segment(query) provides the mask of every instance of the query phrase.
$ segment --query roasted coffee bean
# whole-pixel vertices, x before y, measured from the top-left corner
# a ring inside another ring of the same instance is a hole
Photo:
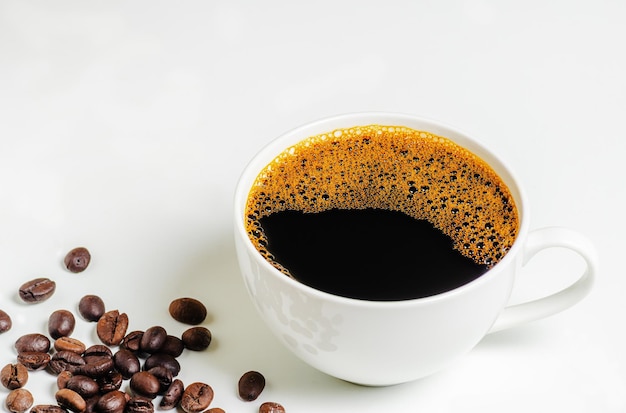
[[[168,354],[176,358],[176,357],[180,356],[183,352],[185,347],[183,342],[181,338],[169,334],[166,338],[165,342],[159,351],[159,352],[163,353]]]
[[[18,353],[17,357],[17,361],[31,371],[37,371],[45,369],[49,364],[51,360],[51,356],[47,353],[44,352],[28,351]]]
[[[207,314],[207,310],[203,303],[196,299],[185,297],[183,298],[179,298],[172,301],[169,306],[169,312],[172,317],[179,322],[192,325],[196,325],[202,323],[206,318]]]
[[[67,411],[61,407],[57,405],[45,405],[39,404],[41,405],[36,405],[31,408],[30,413],[67,413]]]
[[[56,287],[56,283],[48,278],[37,278],[24,283],[19,289],[19,296],[24,302],[31,303],[37,303],[45,301],[54,294]]]
[[[10,391],[6,398],[6,405],[9,410],[14,413],[22,413],[30,409],[33,404],[34,400],[32,394],[28,390],[21,388]]]
[[[205,411],[205,413],[225,413],[225,410],[221,409],[222,408],[214,407],[216,408],[211,408]]]
[[[125,336],[123,340],[120,344],[120,348],[123,348],[135,353],[140,353],[140,345],[142,337],[144,332],[136,330],[129,333]]]
[[[53,339],[59,339],[57,338],[71,335],[74,330],[75,326],[75,317],[70,311],[66,310],[55,310],[50,316],[48,322],[48,331],[50,335]]]
[[[93,396],[85,400],[86,405],[85,410],[81,413],[97,413],[96,407],[99,399],[100,399],[100,394]]]
[[[0,380],[3,386],[10,390],[21,388],[27,383],[29,376],[28,371],[26,367],[20,363],[16,363],[14,364],[8,364],[1,369],[0,374]]]
[[[142,336],[140,343],[140,351],[145,352],[151,354],[157,353],[164,344],[167,337],[167,332],[163,327],[159,326],[154,326],[145,330]]]
[[[87,362],[89,357],[112,357],[113,353],[111,349],[105,345],[99,344],[95,344],[85,349],[83,356]]]
[[[201,412],[208,408],[209,405],[213,399],[214,393],[212,388],[207,384],[199,382],[194,382],[185,388],[180,402],[180,406],[186,413],[196,413]]]
[[[116,370],[121,373],[124,378],[128,379],[141,370],[141,366],[140,362],[138,358],[134,353],[129,350],[125,349],[120,349],[114,354],[113,359]]]
[[[98,400],[96,406],[95,410],[99,413],[123,413],[125,409],[127,402],[127,393],[117,390],[115,390],[102,395]]]
[[[146,371],[142,371],[134,374],[130,379],[130,389],[137,395],[145,397],[151,399],[155,398],[160,391],[160,384],[157,378],[152,374]]]
[[[256,371],[248,371],[241,376],[238,383],[238,393],[242,400],[247,401],[251,401],[256,400],[263,390],[265,386],[265,380],[264,376],[260,373]]]
[[[183,382],[179,379],[174,379],[167,390],[165,392],[161,400],[159,405],[162,410],[169,410],[173,409],[177,407],[182,397],[184,390],[184,386]]]
[[[146,371],[150,373],[156,377],[160,384],[159,394],[163,394],[167,390],[171,384],[173,380],[173,376],[170,370],[166,368],[161,366],[157,366]]]
[[[169,369],[174,377],[178,375],[180,371],[181,366],[177,359],[167,354],[161,353],[156,353],[149,356],[144,362],[143,369],[148,370],[154,367],[161,366]]]
[[[70,337],[64,336],[56,339],[53,346],[56,351],[70,351],[79,354],[83,354],[86,349],[85,344],[81,341],[77,339]]]
[[[284,413],[286,412],[284,407],[280,404],[275,402],[266,402],[261,404],[259,408],[259,413]]]
[[[61,351],[54,354],[50,360],[48,367],[53,373],[58,374],[65,370],[69,371],[73,374],[80,374],[82,371],[82,369],[85,365],[85,361],[80,355],[70,351]]]
[[[105,305],[103,301],[99,296],[95,295],[84,295],[79,302],[78,309],[79,313],[85,320],[93,322],[97,322],[100,318],[105,312]]]
[[[83,371],[89,371],[87,375],[91,377],[96,377],[113,369],[113,351],[105,345],[99,344],[88,347],[83,354],[83,360],[85,360],[85,367],[83,367]]]
[[[181,338],[184,344],[185,348],[196,351],[201,351],[207,348],[210,344],[212,337],[210,330],[204,327],[196,326],[197,327],[192,327],[184,331]]]
[[[79,413],[83,412],[86,408],[86,401],[76,392],[69,389],[65,388],[57,391],[55,395],[55,399],[60,406],[75,413]]]
[[[51,344],[49,338],[42,334],[36,333],[30,333],[22,336],[17,339],[14,346],[18,353],[27,352],[41,352],[45,353],[50,350]]]
[[[91,256],[89,252],[86,248],[82,247],[78,247],[73,249],[67,253],[64,259],[64,263],[67,269],[71,272],[75,273],[79,273],[85,270],[88,266],[91,260]]]
[[[107,312],[98,320],[96,330],[98,336],[103,343],[110,346],[120,344],[125,336],[128,325],[128,317],[125,313],[121,313],[117,310],[113,310]]]
[[[67,386],[67,382],[73,377],[72,373],[66,370],[64,370],[57,375],[56,384],[57,382],[57,388],[59,389],[66,388]]]
[[[127,401],[126,406],[125,413],[154,413],[154,406],[151,400],[147,399],[143,397],[132,397]]]
[[[5,311],[1,310],[0,311],[0,334],[6,332],[10,330],[12,326],[12,322],[11,318]]]
[[[103,376],[107,374],[114,369],[114,363],[112,357],[102,356],[90,356],[86,362],[85,360],[85,364],[80,367],[80,371],[84,374],[90,377],[95,379]]]
[[[100,388],[100,392],[103,394],[110,392],[110,391],[119,390],[121,387],[124,380],[120,372],[115,371],[110,371],[102,376],[95,379],[98,383]]]
[[[97,344],[98,345],[93,345],[86,349],[82,356],[85,364],[82,368],[82,373],[92,378],[97,378],[102,376],[114,369],[114,364],[112,356],[112,350],[105,345]]]
[[[86,400],[98,394],[100,389],[98,383],[93,379],[84,375],[80,374],[76,374],[71,377],[67,382],[65,388],[75,391],[79,394]]]

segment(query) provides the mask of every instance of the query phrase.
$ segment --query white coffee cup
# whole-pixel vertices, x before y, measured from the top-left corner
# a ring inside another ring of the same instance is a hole
[[[404,114],[380,113],[355,113],[319,120],[285,133],[258,152],[244,170],[237,187],[235,199],[235,239],[239,265],[249,294],[264,321],[285,346],[301,359],[316,369],[341,379],[359,384],[376,386],[397,384],[421,378],[440,370],[471,350],[486,334],[554,314],[577,303],[590,291],[597,268],[597,260],[594,248],[586,238],[570,228],[551,227],[529,231],[529,208],[521,185],[507,166],[498,157],[469,135],[438,122]],[[306,138],[340,129],[369,124],[394,125],[425,131],[448,138],[482,158],[495,170],[511,191],[518,210],[520,226],[516,240],[504,258],[479,278],[453,290],[429,297],[398,301],[370,301],[341,297],[314,289],[287,276],[272,265],[255,249],[245,230],[245,206],[250,189],[260,171],[285,149]],[[515,278],[523,265],[539,251],[551,247],[563,247],[578,253],[586,261],[586,269],[580,278],[570,286],[547,297],[507,307]]]

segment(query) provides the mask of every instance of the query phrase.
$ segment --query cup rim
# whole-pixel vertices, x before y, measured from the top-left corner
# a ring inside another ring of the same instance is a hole
[[[258,258],[258,263],[270,272],[272,277],[279,278],[292,287],[304,293],[327,301],[355,306],[390,308],[412,307],[450,299],[479,287],[498,275],[517,255],[529,230],[529,210],[526,195],[516,175],[507,164],[502,161],[500,157],[471,134],[443,122],[422,116],[396,112],[366,111],[346,113],[317,119],[286,131],[268,142],[257,151],[245,166],[237,182],[234,204],[236,236],[243,238],[246,250]],[[316,289],[285,275],[265,259],[256,249],[249,238],[244,225],[245,204],[252,184],[262,169],[286,148],[308,137],[342,128],[372,124],[395,126],[404,126],[419,130],[424,130],[447,138],[465,147],[488,163],[506,183],[514,198],[519,217],[519,227],[517,236],[510,250],[497,264],[476,279],[454,289],[430,296],[399,300],[369,300],[341,296]],[[471,148],[458,142],[459,138],[470,143]],[[418,123],[424,126],[412,127],[409,123]],[[490,159],[484,159],[486,154]]]

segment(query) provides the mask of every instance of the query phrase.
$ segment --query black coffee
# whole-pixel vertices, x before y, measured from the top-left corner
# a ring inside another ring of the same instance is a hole
[[[429,296],[453,289],[475,279],[487,270],[487,266],[478,264],[453,248],[452,240],[427,221],[414,219],[401,212],[377,209],[351,210],[334,209],[316,213],[303,213],[299,211],[281,211],[262,218],[261,223],[267,237],[271,242],[271,252],[276,260],[288,268],[293,277],[303,283],[320,290],[343,296],[371,300],[398,300]]]
[[[495,171],[480,158],[446,138],[404,127],[369,125],[339,130],[311,137],[287,149],[273,160],[258,176],[250,192],[246,208],[246,227],[251,241],[266,259],[285,274],[313,287],[342,296],[373,300],[394,300],[424,297],[453,289],[478,277],[498,262],[513,245],[518,229],[518,216],[511,193]]]

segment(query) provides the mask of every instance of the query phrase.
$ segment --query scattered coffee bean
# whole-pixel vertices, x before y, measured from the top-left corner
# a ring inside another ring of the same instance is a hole
[[[79,300],[78,309],[79,313],[85,320],[93,322],[97,322],[100,318],[105,312],[105,305],[103,300],[99,296],[95,295],[86,295]]]
[[[120,344],[120,348],[128,349],[130,351],[136,353],[140,353],[140,345],[143,334],[143,331],[136,330],[129,333],[125,336],[123,340]]]
[[[96,405],[95,410],[100,413],[123,413],[125,409],[127,401],[127,393],[117,390],[103,394],[100,398],[99,398]]]
[[[12,326],[12,322],[11,318],[5,311],[1,310],[0,311],[0,334],[10,330]]]
[[[43,352],[29,351],[18,353],[17,358],[18,363],[24,365],[28,370],[33,371],[37,371],[45,369],[49,364],[51,360],[50,354]]]
[[[147,399],[143,397],[131,397],[127,402],[125,410],[126,413],[154,413],[154,406],[151,400]]]
[[[211,333],[206,327],[194,326],[184,331],[180,338],[167,333],[163,327],[153,326],[144,331],[136,330],[127,334],[128,316],[116,310],[106,312],[102,299],[95,295],[86,295],[79,301],[78,312],[86,321],[97,321],[96,334],[103,343],[86,348],[84,343],[71,337],[75,326],[75,317],[69,310],[55,310],[48,319],[48,333],[54,340],[54,353],[50,354],[50,340],[42,334],[35,333],[22,336],[15,343],[18,361],[15,365],[7,365],[0,373],[3,385],[12,391],[21,390],[28,379],[28,371],[48,369],[55,374],[58,390],[55,395],[58,405],[35,405],[30,413],[65,413],[69,410],[75,413],[154,413],[153,397],[162,396],[159,406],[163,411],[179,407],[186,413],[225,413],[220,407],[207,409],[214,396],[213,389],[208,384],[196,382],[185,388],[182,381],[174,378],[180,371],[181,366],[176,358],[186,349],[198,351],[206,349],[212,340]],[[207,317],[206,307],[198,300],[191,298],[179,298],[170,303],[170,314],[177,321],[193,325],[202,323]],[[47,278],[38,278],[25,283],[20,290],[20,295],[25,302],[40,302],[50,297],[57,285]],[[260,373],[251,371],[244,374],[239,381],[239,395],[244,401],[256,400],[265,387],[265,379]],[[0,309],[0,334],[11,327],[11,319]],[[263,412],[285,412],[281,405],[274,403],[264,403],[263,408],[278,408],[283,410],[263,410]],[[25,413],[19,406],[21,398],[9,409],[12,413]],[[129,379],[129,393],[121,390],[124,379]],[[119,349],[114,355],[109,346],[119,345]],[[142,367],[140,358],[145,358]],[[29,407],[33,402],[29,392],[30,398]]]
[[[85,364],[80,367],[80,371],[84,374],[92,378],[97,379],[108,374],[114,367],[114,362],[112,357],[102,356],[91,356],[86,359],[83,357]]]
[[[9,410],[14,413],[22,413],[30,409],[33,404],[34,400],[32,394],[28,390],[21,388],[10,391],[7,396],[6,401],[6,405]]]
[[[65,370],[69,371],[73,374],[80,374],[85,364],[84,360],[80,355],[70,351],[61,351],[55,353],[51,358],[48,367],[53,373],[58,374]]]
[[[75,326],[75,317],[69,310],[55,310],[49,317],[48,324],[48,331],[50,335],[54,339],[59,339],[57,338],[71,335],[74,330]]]
[[[24,283],[19,289],[19,296],[24,302],[31,303],[37,303],[45,301],[54,294],[56,287],[56,283],[48,278],[37,278]]]
[[[29,377],[28,372],[25,366],[20,363],[14,364],[7,364],[0,372],[0,380],[3,386],[10,390],[21,388],[27,383]]]
[[[180,406],[186,413],[197,413],[206,410],[213,399],[214,395],[213,389],[207,384],[199,382],[194,382],[185,388],[180,402]]]
[[[81,413],[99,413],[96,409],[97,404],[99,399],[100,399],[100,395],[96,395],[89,398],[85,400],[86,405],[85,410]]]
[[[174,377],[178,375],[181,368],[180,364],[177,359],[167,354],[163,353],[156,353],[149,356],[144,362],[143,370],[147,370],[159,366],[164,367],[171,371],[171,372]]]
[[[80,374],[76,374],[71,377],[67,382],[65,388],[72,390],[76,392],[82,397],[86,400],[98,394],[100,389],[98,383],[93,379],[84,375]]]
[[[88,266],[91,260],[91,256],[89,252],[86,248],[82,247],[77,247],[68,252],[64,259],[64,263],[67,269],[71,272],[75,273],[79,273],[85,270]]]
[[[262,404],[261,405],[259,409],[259,413],[286,413],[285,409],[281,404],[273,402],[266,402]]]
[[[159,350],[164,344],[167,337],[167,332],[163,327],[159,326],[154,326],[145,330],[140,341],[140,351],[145,352],[151,354],[158,352]]]
[[[86,362],[89,362],[91,357],[98,358],[105,357],[112,358],[113,354],[112,350],[108,346],[100,344],[96,344],[89,347],[84,351],[83,356]]]
[[[165,342],[159,351],[160,352],[171,355],[171,356],[176,357],[180,356],[183,353],[185,346],[181,338],[169,334],[166,338]]]
[[[67,383],[71,378],[74,375],[70,372],[65,370],[65,371],[60,372],[57,376],[57,387],[59,390],[67,387]]]
[[[67,413],[67,411],[61,407],[57,405],[36,405],[31,408],[30,413]]]
[[[145,397],[149,399],[152,399],[156,397],[160,390],[160,384],[157,378],[153,374],[146,371],[142,371],[134,374],[130,379],[130,388],[136,395]]]
[[[196,325],[201,323],[206,319],[207,313],[206,307],[199,300],[192,298],[185,297],[183,298],[179,298],[172,301],[169,306],[169,312],[172,317],[179,322],[192,325]]]
[[[147,372],[155,376],[159,382],[160,386],[158,394],[164,394],[167,390],[171,384],[173,380],[173,376],[170,370],[165,367],[159,366],[155,366],[157,367],[150,368]]]
[[[39,333],[30,333],[22,336],[17,339],[14,346],[18,353],[27,352],[42,352],[46,353],[50,350],[51,344],[50,339],[44,335]]]
[[[117,371],[121,374],[124,379],[130,379],[133,375],[141,370],[140,362],[138,358],[134,353],[127,349],[121,348],[114,354],[113,359],[114,365]]]
[[[86,401],[76,392],[69,389],[65,388],[57,391],[55,395],[55,398],[58,404],[63,408],[71,411],[75,413],[79,413],[83,412],[86,408]]]
[[[82,354],[85,352],[86,348],[85,344],[81,341],[71,337],[63,336],[56,339],[53,346],[56,351],[71,351],[78,354]]]
[[[162,410],[169,410],[173,409],[178,406],[183,394],[184,390],[184,386],[183,382],[179,379],[174,379],[164,394],[161,400],[159,405]]]
[[[256,371],[248,371],[241,376],[238,383],[238,392],[240,397],[245,401],[251,401],[256,400],[263,390],[265,386],[265,380],[264,376],[260,373]]]
[[[88,348],[83,354],[83,360],[85,361],[85,365],[81,369],[82,374],[90,377],[96,379],[105,375],[112,371],[115,366],[113,359],[113,352],[107,347],[103,345],[96,345]]]
[[[128,316],[124,313],[120,313],[117,309],[104,313],[97,323],[96,331],[98,336],[103,343],[110,346],[113,345],[119,345],[125,336],[128,325]]]
[[[204,327],[196,326],[197,327],[192,327],[183,332],[181,339],[184,344],[185,348],[196,351],[201,351],[205,349],[210,345],[212,337],[210,330]]]
[[[122,384],[124,379],[120,373],[116,371],[110,371],[105,374],[101,376],[96,378],[96,380],[100,387],[100,392],[103,394],[112,391],[121,389]]]

